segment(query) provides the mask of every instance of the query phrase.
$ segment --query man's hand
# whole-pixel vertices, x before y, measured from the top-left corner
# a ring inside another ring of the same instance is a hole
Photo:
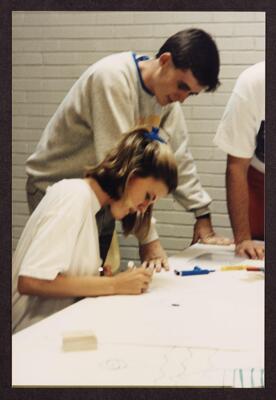
[[[235,250],[237,255],[243,257],[245,256],[252,259],[264,259],[264,254],[265,250],[264,248],[264,244],[256,242],[252,240],[244,240],[241,242],[236,244],[236,248]]]
[[[205,217],[207,218],[203,218],[197,219],[197,220],[194,226],[194,232],[192,242],[191,244],[198,242],[206,244],[225,245],[229,245],[233,243],[233,240],[230,239],[225,237],[217,236],[213,229],[210,217]]]
[[[160,272],[162,268],[162,266],[165,270],[169,270],[167,255],[161,244],[159,239],[158,239],[144,245],[140,245],[139,250],[140,257],[142,264],[143,267],[148,267],[152,269],[155,269],[156,272]]]

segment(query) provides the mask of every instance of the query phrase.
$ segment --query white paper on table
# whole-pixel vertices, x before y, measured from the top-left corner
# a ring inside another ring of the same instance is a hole
[[[184,264],[190,268],[197,260],[198,255],[208,254],[210,250],[197,246],[186,251],[187,257],[171,257],[172,271],[155,274],[149,292],[139,296],[120,296],[88,298],[14,335],[13,340],[13,384],[76,385],[181,385],[228,385],[233,379],[233,370],[237,368],[260,369],[264,364],[264,277],[262,273],[249,273],[245,271],[217,272],[201,276],[179,277],[172,272],[177,267],[184,269]],[[62,353],[62,332],[73,329],[94,331],[98,339],[99,346],[97,351],[69,353]],[[233,264],[236,259],[231,251],[225,255],[230,257],[224,263]],[[42,359],[48,373],[43,373],[37,366]],[[214,258],[203,261],[215,262]],[[28,358],[28,369],[24,366]]]
[[[63,331],[77,329],[84,330],[94,330],[100,344],[127,344],[159,346],[188,346],[227,349],[259,349],[263,347],[264,339],[264,287],[262,278],[251,279],[256,275],[244,271],[224,272],[215,272],[208,275],[185,277],[176,276],[171,271],[156,274],[149,292],[139,296],[126,296],[100,297],[96,299],[86,299],[58,315],[56,319],[52,318],[41,322],[39,328],[45,323],[47,327],[46,332],[51,332],[51,328],[61,336]],[[35,325],[32,330],[35,334]]]

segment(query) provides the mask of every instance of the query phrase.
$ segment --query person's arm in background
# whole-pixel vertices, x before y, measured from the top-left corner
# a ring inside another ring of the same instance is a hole
[[[264,67],[262,72],[258,70],[258,76],[247,70],[243,71],[238,78],[226,106],[215,136],[214,142],[222,151],[228,155],[227,161],[226,180],[227,204],[235,241],[237,254],[253,258],[263,258],[264,252],[264,245],[258,245],[252,241],[249,213],[249,198],[248,175],[249,165],[256,149],[256,136],[263,116],[265,100],[264,95],[265,91],[264,82],[260,85],[262,73],[264,76]]]
[[[194,212],[196,219],[194,226],[194,230],[192,244],[198,241],[210,244],[230,244],[231,240],[227,238],[221,237],[216,234],[212,226],[211,217],[209,206],[211,202],[211,198],[203,188],[200,182],[193,157],[188,147],[188,136],[186,124],[181,107],[178,103],[168,107],[166,112],[163,117],[161,128],[161,134],[168,142],[171,146],[176,158],[178,165],[179,183],[177,189],[174,194],[175,199],[188,211]]]
[[[236,253],[241,256],[246,256],[253,259],[264,259],[264,246],[257,243],[252,240],[251,235],[249,219],[249,193],[247,175],[251,159],[247,158],[239,158],[228,155],[227,160],[226,180],[227,194],[227,200],[228,210],[235,240],[236,249]]]

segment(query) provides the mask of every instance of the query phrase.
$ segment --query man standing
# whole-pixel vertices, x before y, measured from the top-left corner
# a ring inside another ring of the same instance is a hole
[[[47,125],[35,151],[27,161],[27,188],[30,211],[34,209],[43,196],[47,187],[60,179],[78,177],[82,176],[84,166],[94,165],[103,159],[106,152],[119,139],[120,135],[138,125],[146,125],[159,128],[161,137],[172,147],[178,163],[179,185],[174,196],[188,211],[194,211],[196,219],[193,241],[204,240],[224,241],[215,235],[211,224],[209,206],[211,200],[200,184],[192,156],[187,147],[187,129],[180,105],[189,95],[196,95],[202,91],[213,91],[218,87],[219,59],[217,47],[210,35],[200,29],[191,29],[177,32],[165,42],[154,59],[150,59],[146,56],[139,56],[131,52],[118,53],[104,58],[88,68],[75,83]],[[140,243],[141,260],[151,260],[166,267],[166,255],[161,245],[153,226],[146,241]],[[106,248],[101,250],[103,260],[110,243],[114,226],[110,221],[108,210],[102,210],[98,216],[98,223],[102,238],[99,243]]]
[[[265,111],[265,62],[260,62],[243,71],[236,83],[215,136],[214,143],[228,154],[226,175],[227,197],[228,208],[235,241],[237,254],[255,259],[262,259],[264,255],[264,245],[254,241],[254,239],[264,241],[264,174],[265,170],[264,157]]]

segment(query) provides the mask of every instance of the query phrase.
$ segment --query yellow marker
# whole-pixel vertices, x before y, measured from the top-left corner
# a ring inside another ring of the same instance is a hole
[[[245,265],[236,265],[232,266],[223,266],[219,269],[222,271],[227,271],[244,270],[248,270],[246,269],[250,267],[251,266]]]

